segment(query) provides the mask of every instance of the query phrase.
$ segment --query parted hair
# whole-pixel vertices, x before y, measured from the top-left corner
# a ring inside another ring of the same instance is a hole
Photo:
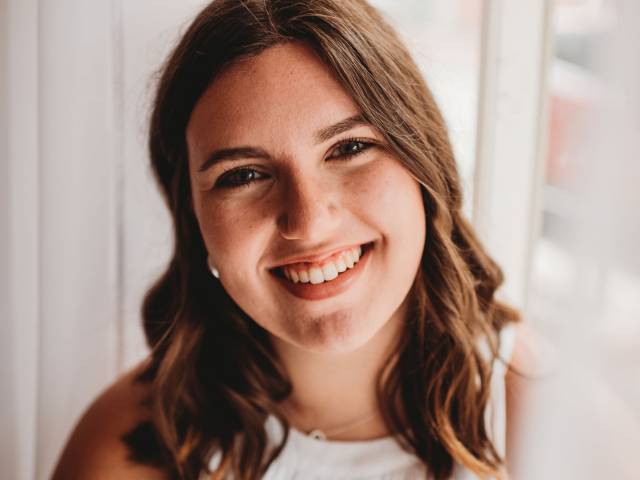
[[[144,329],[151,352],[149,364],[138,380],[149,383],[149,419],[124,436],[134,460],[159,465],[176,478],[197,479],[215,452],[222,458],[211,478],[258,479],[280,452],[287,438],[275,449],[270,449],[264,424],[268,415],[275,415],[289,431],[281,406],[293,388],[264,330],[241,310],[208,271],[207,253],[191,203],[185,130],[195,104],[218,74],[233,63],[250,58],[275,45],[294,42],[307,44],[323,60],[358,106],[364,118],[378,129],[400,162],[420,184],[426,216],[426,238],[420,267],[409,293],[410,309],[395,354],[378,377],[377,398],[385,423],[401,445],[421,459],[433,479],[449,479],[457,462],[484,478],[504,476],[504,462],[489,435],[484,415],[489,403],[492,359],[482,353],[477,339],[486,338],[494,359],[498,354],[498,332],[506,323],[519,320],[519,313],[493,297],[503,280],[502,272],[486,252],[463,214],[460,182],[445,123],[431,93],[409,53],[381,14],[363,0],[215,0],[204,8],[186,30],[161,69],[150,122],[149,147],[152,168],[174,225],[174,250],[166,270],[147,293],[142,308]]]

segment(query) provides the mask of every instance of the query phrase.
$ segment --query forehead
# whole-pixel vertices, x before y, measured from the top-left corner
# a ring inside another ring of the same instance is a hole
[[[304,45],[291,43],[271,47],[257,56],[232,65],[216,78],[196,104],[187,128],[187,140],[190,150],[205,150],[214,147],[226,147],[236,143],[268,142],[276,137],[298,135],[307,136],[327,125],[343,119],[359,111],[358,107],[336,79],[331,71],[310,48]]]

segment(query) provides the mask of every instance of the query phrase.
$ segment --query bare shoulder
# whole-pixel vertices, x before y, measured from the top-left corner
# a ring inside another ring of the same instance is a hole
[[[164,473],[155,469],[134,463],[128,459],[128,450],[121,437],[149,416],[141,404],[147,393],[147,386],[134,380],[143,367],[142,363],[122,376],[108,388],[91,404],[77,424],[63,451],[53,476],[53,480],[93,479],[100,480],[121,479],[121,480],[142,478],[152,480],[169,478]]]

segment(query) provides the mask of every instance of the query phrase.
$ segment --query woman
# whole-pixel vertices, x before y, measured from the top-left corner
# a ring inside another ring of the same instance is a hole
[[[460,184],[443,119],[409,54],[379,13],[363,1],[217,0],[198,15],[164,66],[151,119],[150,146],[152,164],[175,225],[175,252],[166,272],[148,293],[143,307],[144,327],[152,351],[149,360],[114,384],[86,413],[59,462],[56,478],[225,478],[426,478],[504,477],[504,378],[518,314],[493,298],[502,273],[485,252],[461,212]]]

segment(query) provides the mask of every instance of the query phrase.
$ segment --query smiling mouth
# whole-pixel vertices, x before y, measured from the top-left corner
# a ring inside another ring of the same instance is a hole
[[[374,241],[357,247],[361,252],[358,262],[354,262],[351,268],[347,267],[341,272],[337,271],[339,266],[342,271],[343,265],[336,265],[321,271],[309,272],[308,282],[299,276],[297,283],[290,270],[286,274],[282,266],[269,271],[277,283],[286,291],[293,296],[306,301],[319,301],[340,295],[351,289],[366,273],[368,265],[374,253]]]
[[[310,285],[314,285],[332,282],[356,268],[357,264],[361,261],[362,257],[373,247],[373,242],[368,242],[352,249],[346,250],[336,255],[329,260],[321,263],[303,263],[278,267],[271,270],[274,275],[292,284]]]

